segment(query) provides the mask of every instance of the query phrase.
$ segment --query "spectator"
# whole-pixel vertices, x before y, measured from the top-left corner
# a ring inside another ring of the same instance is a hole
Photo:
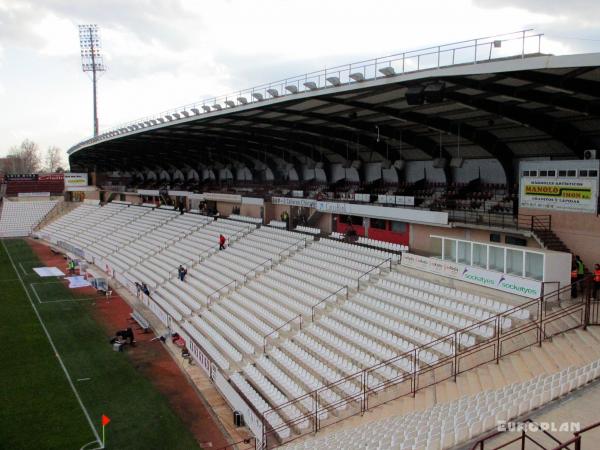
[[[219,240],[219,248],[220,250],[224,250],[225,248],[226,238],[221,234],[220,233]]]
[[[179,279],[183,282],[187,273],[187,269],[182,265],[180,265],[178,269],[178,275]]]
[[[594,277],[594,287],[593,296],[595,300],[599,300],[597,294],[600,289],[600,264],[595,264]]]
[[[577,280],[579,281],[583,279],[584,277],[585,271],[585,267],[583,262],[577,254],[575,260],[577,267]]]
[[[183,215],[184,213],[184,206],[183,202],[180,202],[179,205],[179,209],[180,215]]]
[[[145,282],[143,282],[141,286],[141,288],[142,292],[150,298],[151,298],[149,289]]]
[[[139,298],[142,291],[142,287],[140,283],[139,282],[135,282],[136,292],[136,296]]]
[[[572,264],[571,275],[571,296],[572,298],[576,298],[578,294],[577,283],[577,266],[574,260]]]

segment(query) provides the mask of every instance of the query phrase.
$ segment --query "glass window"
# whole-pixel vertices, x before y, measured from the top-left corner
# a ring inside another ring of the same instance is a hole
[[[588,172],[588,176],[591,177],[598,177],[598,171],[596,170],[589,170]]]
[[[444,239],[444,259],[447,260],[456,262],[456,241],[451,239]]]
[[[531,278],[538,280],[543,280],[543,260],[544,258],[542,254],[536,253],[526,252],[525,257],[525,276]]]
[[[432,256],[438,258],[442,258],[442,238],[432,237],[430,238],[431,246],[430,250],[432,255]]]
[[[370,227],[373,228],[385,230],[386,228],[386,220],[382,219],[371,218],[370,221]]]
[[[511,245],[527,246],[527,241],[524,237],[506,235],[505,238],[505,243]]]
[[[489,246],[489,269],[499,271],[504,273],[504,248],[492,246]]]
[[[408,224],[404,222],[395,221],[391,221],[391,231],[398,233],[406,233],[407,231],[407,226]]]
[[[567,172],[567,176],[571,177],[575,177],[576,175],[576,170],[568,170]]]
[[[526,177],[529,176],[529,171],[523,171],[522,176]]]
[[[558,172],[558,176],[561,177],[566,177],[566,170],[559,170]]]
[[[555,177],[556,175],[556,171],[554,170],[549,170],[548,172],[548,176],[551,177]]]
[[[588,175],[588,170],[580,170],[579,172],[579,176],[582,177],[587,177]]]
[[[523,276],[523,251],[519,250],[507,249],[506,272],[512,274],[519,276]]]
[[[541,170],[539,174],[542,177],[546,177],[548,173],[546,170]]]
[[[501,242],[501,238],[500,234],[496,233],[491,233],[490,236],[490,241],[493,242]]]
[[[481,244],[473,243],[473,258],[472,265],[478,267],[487,268],[487,245]]]
[[[536,170],[532,170],[531,172],[530,170],[530,175],[531,177],[535,177],[537,176],[537,172]]]
[[[470,265],[471,265],[471,243],[469,242],[462,241],[458,241],[458,262],[463,264]]]

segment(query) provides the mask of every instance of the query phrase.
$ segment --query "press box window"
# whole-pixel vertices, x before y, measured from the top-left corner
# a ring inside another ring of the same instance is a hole
[[[537,175],[537,171],[535,170],[533,170],[529,172],[529,176],[534,177],[538,176]]]
[[[579,172],[579,176],[582,177],[587,177],[588,175],[588,170],[580,170]]]
[[[546,177],[548,174],[548,172],[544,170],[545,171],[540,171],[540,174],[539,172],[540,177]]]
[[[528,171],[523,171],[522,176],[527,177],[528,177],[530,172]]]
[[[548,176],[551,177],[555,177],[556,175],[556,171],[554,170],[549,170],[548,172]]]
[[[571,177],[575,177],[576,175],[576,170],[568,170],[567,172],[567,176]]]
[[[371,218],[370,221],[370,227],[373,228],[385,230],[386,228],[386,220]]]
[[[501,242],[501,238],[500,234],[495,233],[491,233],[490,236],[490,240],[491,242],[495,242],[499,243]]]
[[[567,176],[567,172],[564,170],[559,170],[558,175],[560,177],[565,177]]]
[[[598,171],[596,170],[589,170],[588,175],[590,177],[598,177]]]
[[[505,243],[510,245],[527,246],[527,240],[521,237],[506,235],[505,238]]]

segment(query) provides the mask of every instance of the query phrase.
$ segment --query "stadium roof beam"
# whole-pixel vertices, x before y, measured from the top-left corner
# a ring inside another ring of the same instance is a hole
[[[553,87],[562,91],[571,91],[592,96],[597,96],[600,91],[600,82],[590,80],[581,78],[578,76],[597,69],[597,66],[586,66],[574,69],[565,75],[558,75],[537,71],[516,71],[508,73],[507,77],[514,78],[546,86]]]
[[[596,147],[595,143],[579,130],[573,123],[564,121],[543,113],[538,110],[517,106],[508,102],[498,102],[483,97],[470,95],[457,92],[445,94],[456,101],[473,106],[477,108],[537,129],[547,134],[556,140],[563,143],[572,150],[580,158],[582,158],[584,150]]]
[[[323,97],[323,100],[355,107],[356,109],[369,110],[385,114],[391,117],[400,119],[408,122],[438,129],[458,136],[459,130],[461,138],[467,139],[479,146],[499,161],[503,168],[507,179],[507,184],[511,187],[514,183],[514,170],[512,162],[514,155],[511,148],[490,132],[470,125],[462,121],[455,121],[435,115],[429,115],[413,111],[403,111],[386,106],[379,106],[368,103],[336,98],[332,96]]]
[[[540,86],[535,84],[516,87],[488,80],[476,80],[466,77],[452,78],[452,82],[464,87],[479,90],[488,94],[491,93],[511,97],[525,101],[538,103],[577,112],[588,115],[600,115],[600,90],[595,100],[585,100],[559,91],[552,93],[545,92],[535,88]]]

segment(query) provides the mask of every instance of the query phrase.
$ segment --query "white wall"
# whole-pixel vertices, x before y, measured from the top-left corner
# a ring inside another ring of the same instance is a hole
[[[433,161],[407,161],[405,167],[405,181],[410,182],[416,182],[423,178],[425,172],[427,181],[432,182],[440,182],[445,183],[446,181],[445,175],[443,169],[433,168]]]

